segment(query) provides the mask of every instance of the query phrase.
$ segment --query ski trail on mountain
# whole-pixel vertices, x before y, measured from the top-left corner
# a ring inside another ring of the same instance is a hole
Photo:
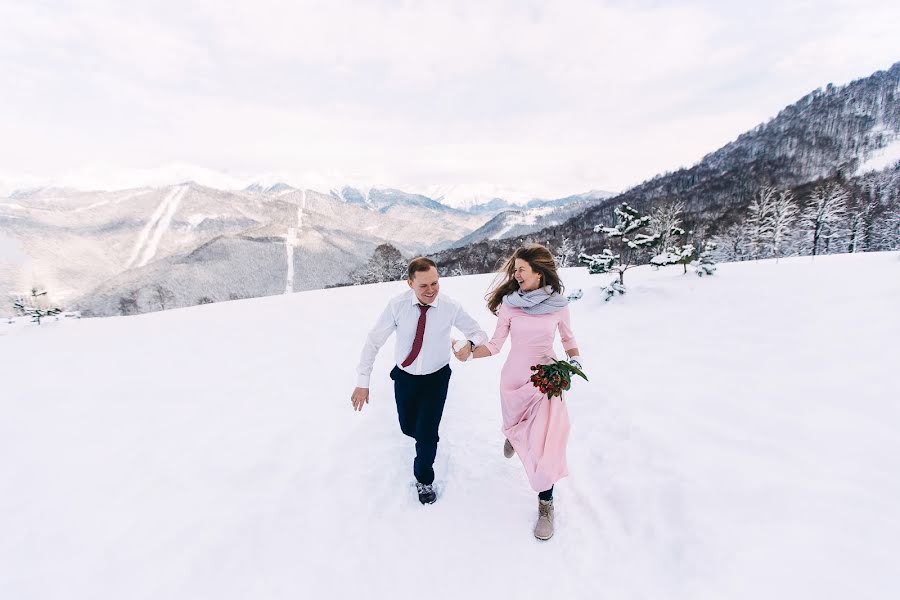
[[[168,204],[174,196],[179,192],[179,188],[171,189],[156,209],[147,223],[139,235],[131,254],[126,264],[126,268],[131,268],[141,254],[151,233],[157,225],[161,218]]]
[[[301,195],[301,199],[300,204],[298,207],[298,225],[297,223],[298,232],[303,226],[303,219],[304,213],[306,206],[306,199],[307,199],[305,190],[300,190]]]
[[[287,257],[287,279],[286,283],[285,294],[293,293],[294,267],[294,262],[293,257],[294,251],[296,230],[294,227],[290,227],[285,237],[285,242]]]
[[[187,186],[176,188],[175,193],[168,195],[161,206],[164,212],[155,229],[150,240],[142,254],[140,263],[136,266],[144,266],[155,256],[161,238],[168,229],[172,219],[181,201],[187,190]]]
[[[297,210],[297,226],[289,228],[285,238],[285,242],[287,257],[287,279],[286,283],[285,294],[293,293],[294,289],[294,278],[295,274],[294,261],[294,250],[298,238],[297,235],[302,228],[303,224],[303,217],[306,201],[306,194],[305,190],[300,190],[301,198]]]

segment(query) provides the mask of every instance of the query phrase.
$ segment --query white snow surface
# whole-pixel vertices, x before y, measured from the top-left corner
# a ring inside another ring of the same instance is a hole
[[[857,174],[861,174],[873,171],[878,171],[894,165],[900,161],[900,136],[899,136],[886,146],[872,154],[869,158],[860,164],[857,169]]]
[[[584,289],[584,297],[571,305],[572,323],[590,382],[577,380],[566,399],[572,419],[568,476],[556,485],[556,535],[546,543],[532,537],[537,502],[517,458],[503,459],[498,386],[502,357],[453,364],[436,466],[439,500],[429,507],[417,503],[411,472],[414,443],[399,432],[390,378],[392,339],[376,361],[369,406],[355,414],[350,405],[356,359],[367,331],[389,298],[405,289],[404,282],[306,292],[125,317],[0,326],[0,566],[0,599],[495,598],[797,599],[896,598],[900,593],[900,405],[897,401],[897,344],[900,334],[900,253],[880,253],[723,264],[714,277],[700,279],[678,268],[628,270],[629,294],[605,303],[599,289],[612,278],[576,268],[561,271],[569,290]],[[465,304],[490,334],[495,320],[482,305],[491,275],[442,279],[442,291]]]

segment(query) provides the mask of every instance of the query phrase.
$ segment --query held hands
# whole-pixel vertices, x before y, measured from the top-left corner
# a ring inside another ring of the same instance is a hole
[[[369,400],[369,388],[356,387],[352,393],[351,400],[354,410],[355,411],[362,411],[364,404],[368,404]]]
[[[466,340],[454,340],[451,341],[451,346],[457,359],[462,362],[469,360],[472,353],[470,343]]]

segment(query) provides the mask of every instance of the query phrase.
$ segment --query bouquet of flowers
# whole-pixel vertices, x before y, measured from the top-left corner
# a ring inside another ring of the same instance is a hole
[[[570,389],[573,374],[581,377],[587,381],[588,377],[581,371],[579,364],[568,361],[553,360],[551,363],[535,365],[531,367],[532,372],[531,381],[535,387],[550,398],[557,396],[561,397],[562,392]]]

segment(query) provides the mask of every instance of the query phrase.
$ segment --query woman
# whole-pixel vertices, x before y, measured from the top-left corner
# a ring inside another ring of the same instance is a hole
[[[493,338],[484,345],[475,348],[473,358],[482,358],[499,353],[507,337],[511,335],[511,350],[501,372],[500,392],[504,432],[507,438],[504,444],[504,455],[510,459],[515,452],[521,460],[532,488],[539,493],[538,519],[533,534],[543,541],[553,536],[553,485],[567,475],[566,448],[570,427],[566,404],[558,397],[550,399],[531,383],[531,365],[550,363],[555,358],[553,347],[555,332],[559,330],[563,348],[575,365],[580,367],[577,345],[571,329],[569,311],[552,254],[543,246],[535,244],[519,248],[508,260],[503,270],[504,278],[487,296],[488,308],[498,319]]]

